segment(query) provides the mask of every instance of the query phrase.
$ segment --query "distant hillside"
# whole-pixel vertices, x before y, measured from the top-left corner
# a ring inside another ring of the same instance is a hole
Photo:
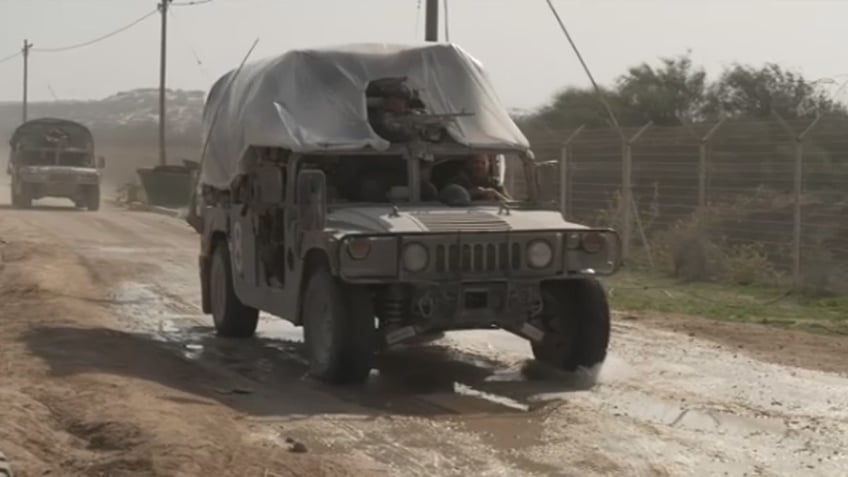
[[[159,108],[158,89],[138,89],[115,94],[101,100],[83,101],[34,102],[29,104],[29,118],[52,116],[79,121],[92,129],[96,143],[111,146],[148,144],[152,141],[157,141]],[[167,95],[167,132],[168,142],[177,145],[187,145],[200,140],[200,120],[205,97],[205,92],[199,91],[168,90]],[[21,103],[0,103],[0,136],[7,139],[21,120]]]

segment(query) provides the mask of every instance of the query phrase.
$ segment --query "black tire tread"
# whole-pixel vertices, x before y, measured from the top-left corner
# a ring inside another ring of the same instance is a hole
[[[84,204],[89,211],[95,211],[99,210],[100,206],[101,199],[100,186],[93,186],[88,189],[85,194],[85,200]]]
[[[567,371],[575,371],[579,368],[590,368],[603,362],[606,358],[611,333],[610,310],[605,290],[600,282],[592,277],[583,279],[575,279],[549,284],[552,295],[558,298],[561,314],[558,319],[565,322],[560,324],[566,333],[572,333],[570,337],[557,336],[550,330],[545,342],[533,345],[533,352],[537,359]],[[557,346],[556,340],[564,340],[571,344],[563,348]]]
[[[14,208],[23,209],[27,209],[32,207],[32,198],[29,189],[25,183],[21,185],[21,191],[17,194],[14,193],[14,184],[12,187],[12,204]]]
[[[210,294],[219,293],[223,290],[215,290],[211,285],[214,281],[213,277],[215,273],[225,273],[225,307],[220,317],[215,317],[214,299],[211,300],[213,304],[212,311],[217,336],[229,338],[249,338],[255,335],[258,324],[258,310],[243,304],[236,294],[234,288],[231,260],[227,242],[222,240],[215,245],[211,258],[212,262],[209,271],[210,275]]]
[[[366,290],[343,283],[332,276],[326,268],[321,267],[311,273],[304,293],[303,316],[302,322],[305,328],[310,327],[309,309],[312,305],[310,301],[320,297],[324,300],[328,300],[332,307],[335,340],[329,345],[335,349],[325,350],[331,355],[327,369],[318,369],[310,362],[310,373],[319,380],[334,384],[359,384],[366,380],[373,366],[376,340],[376,330],[374,324],[373,302]],[[305,329],[305,337],[308,341],[313,329]]]

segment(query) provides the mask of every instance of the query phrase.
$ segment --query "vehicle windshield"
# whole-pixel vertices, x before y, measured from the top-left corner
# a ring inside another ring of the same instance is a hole
[[[18,151],[16,155],[16,160],[20,165],[43,166],[61,166],[82,167],[90,165],[90,156],[86,151],[70,150],[60,150],[48,148],[29,148]]]
[[[420,203],[441,203],[457,206],[485,203],[520,202],[531,199],[530,188],[526,185],[524,163],[520,158],[500,155],[474,154],[437,156],[431,161],[419,160],[420,192]],[[328,199],[329,203],[416,203],[412,199],[411,174],[408,161],[401,155],[370,156],[308,157],[304,160],[305,167],[321,169],[327,175]]]

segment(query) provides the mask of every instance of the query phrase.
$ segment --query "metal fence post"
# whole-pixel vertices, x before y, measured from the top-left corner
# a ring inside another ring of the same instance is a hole
[[[561,154],[559,164],[559,201],[560,211],[564,219],[570,218],[570,203],[569,199],[570,191],[570,172],[568,163],[570,158],[570,148],[571,144],[584,129],[584,125],[581,125],[565,139],[561,147]]]
[[[800,134],[796,134],[793,128],[774,110],[773,115],[777,118],[781,125],[794,141],[795,151],[793,180],[794,184],[794,209],[793,232],[793,285],[797,290],[801,285],[802,218],[803,169],[804,142],[805,138],[818,123],[822,116],[817,112],[815,117],[812,121]]]
[[[633,221],[632,212],[633,195],[632,186],[632,146],[653,123],[648,122],[630,138],[625,137],[622,132],[623,146],[622,177],[622,195],[621,199],[622,227],[622,254],[624,259],[629,259],[632,240],[632,225]]]
[[[699,149],[698,187],[698,207],[705,208],[707,201],[707,174],[709,154],[709,143],[713,137],[724,123],[727,118],[723,118],[711,128],[707,134],[700,138]]]

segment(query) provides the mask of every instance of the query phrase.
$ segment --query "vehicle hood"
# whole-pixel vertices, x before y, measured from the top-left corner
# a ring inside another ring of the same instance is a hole
[[[586,229],[586,226],[565,221],[558,211],[544,210],[507,210],[497,206],[480,206],[459,208],[443,206],[398,207],[396,212],[389,206],[342,207],[328,213],[327,226],[340,234],[357,233],[440,233],[510,231],[524,231],[546,229]]]

